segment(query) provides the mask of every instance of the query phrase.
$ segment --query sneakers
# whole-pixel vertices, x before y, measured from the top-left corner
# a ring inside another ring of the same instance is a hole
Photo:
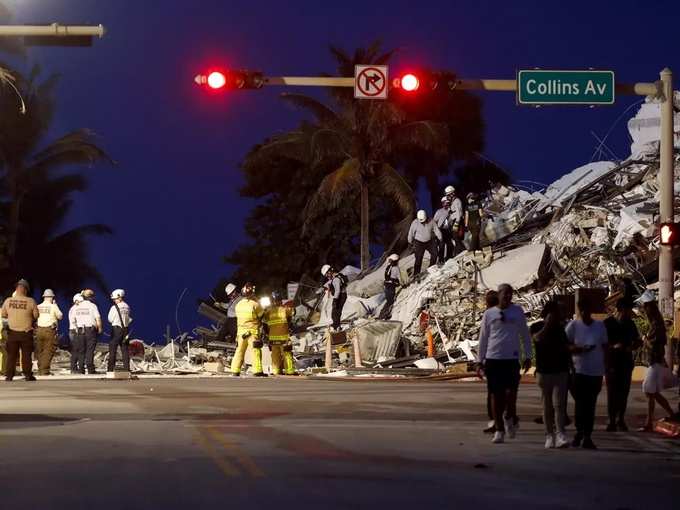
[[[497,444],[504,443],[504,439],[505,433],[500,431],[496,431],[493,436],[492,443]]]
[[[512,439],[516,438],[516,433],[519,428],[519,423],[513,418],[508,418],[504,417],[504,425],[509,438]]]
[[[547,434],[546,437],[545,445],[545,449],[550,449],[555,448],[556,444],[555,435],[553,434]]]
[[[240,377],[240,372],[233,372],[229,375],[232,377]]]
[[[31,375],[27,376],[26,375],[24,379],[25,381],[29,381],[31,382],[36,381],[36,380],[35,376]]]
[[[555,447],[559,449],[566,448],[570,447],[569,446],[569,441],[564,433],[557,433],[555,441]]]
[[[487,426],[483,431],[483,433],[488,434],[492,434],[496,432],[495,424],[496,423],[492,420],[488,422]]]
[[[258,372],[253,374],[254,377],[268,377],[268,375],[262,372]]]

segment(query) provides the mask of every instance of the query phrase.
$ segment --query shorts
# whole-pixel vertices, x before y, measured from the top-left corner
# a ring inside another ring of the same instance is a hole
[[[502,360],[490,359],[485,360],[484,369],[487,381],[488,391],[493,394],[499,393],[503,393],[509,390],[516,391],[518,388],[520,380],[520,365],[518,360],[514,359],[506,359]]]
[[[675,384],[674,377],[669,368],[662,364],[652,364],[648,369],[642,384],[642,389],[644,393],[651,394],[662,392],[665,389],[673,387]]]

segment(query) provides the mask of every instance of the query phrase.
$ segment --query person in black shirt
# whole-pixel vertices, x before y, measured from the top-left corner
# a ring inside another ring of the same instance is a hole
[[[475,192],[467,195],[468,202],[465,214],[465,226],[470,233],[470,241],[469,250],[474,252],[480,249],[480,237],[483,215],[482,207]]]
[[[640,336],[632,317],[632,301],[628,298],[620,298],[616,304],[616,316],[608,317],[604,322],[609,340],[608,348],[609,362],[605,377],[607,390],[609,423],[606,429],[608,432],[623,431],[629,430],[624,420],[631,384],[632,374],[634,366],[633,351],[639,349],[642,344]]]
[[[569,343],[560,316],[559,307],[555,301],[550,301],[545,305],[541,314],[543,322],[531,326],[535,333],[533,337],[535,346],[537,382],[542,392],[543,417],[546,433],[545,448],[565,448],[570,445],[565,433],[567,404],[567,395],[570,361]]]

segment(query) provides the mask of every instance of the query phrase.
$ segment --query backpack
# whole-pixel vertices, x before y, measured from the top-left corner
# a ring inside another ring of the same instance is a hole
[[[344,274],[339,272],[336,275],[340,280],[341,293],[342,292],[344,293],[349,282],[348,277]]]

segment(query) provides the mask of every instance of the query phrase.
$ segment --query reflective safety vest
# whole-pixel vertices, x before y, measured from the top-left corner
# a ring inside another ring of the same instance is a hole
[[[289,307],[272,305],[265,313],[264,322],[269,326],[269,339],[272,341],[289,341],[289,332],[288,321],[293,315],[293,309]]]
[[[249,298],[242,298],[235,307],[236,318],[237,317],[238,336],[240,337],[244,334],[249,332],[253,335],[257,335],[259,328],[261,319],[263,315],[263,310],[258,302]]]

